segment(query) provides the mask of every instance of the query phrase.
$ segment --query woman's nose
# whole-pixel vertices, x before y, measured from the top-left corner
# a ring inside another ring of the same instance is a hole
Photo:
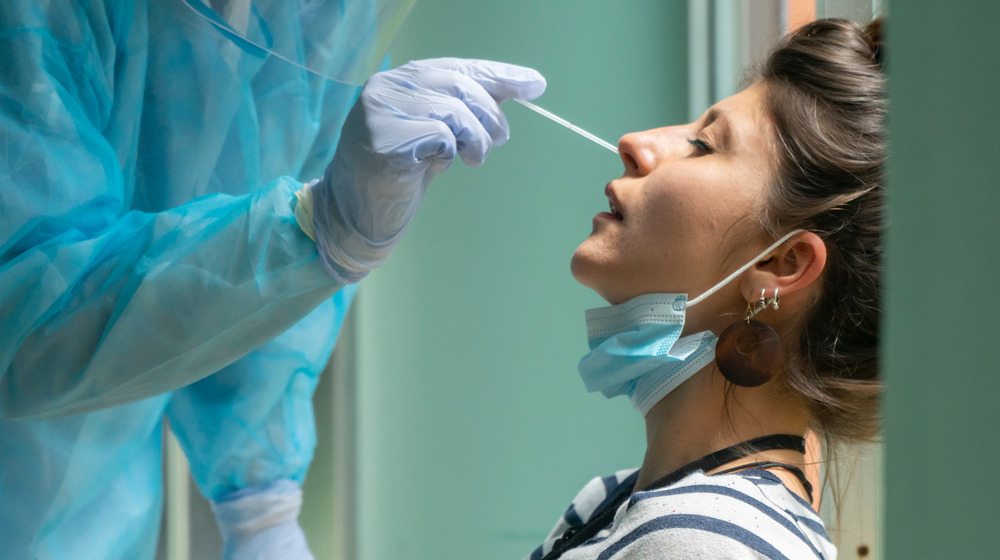
[[[641,175],[649,174],[662,159],[673,156],[680,157],[688,155],[689,147],[684,135],[685,126],[674,126],[629,133],[621,137],[618,144],[619,153],[625,167],[626,173],[635,173]]]
[[[628,133],[620,138],[618,145],[618,151],[624,165],[626,174],[642,174],[637,156],[640,154],[640,143],[637,137],[639,133]]]
[[[623,162],[626,174],[633,174],[644,175],[650,171],[650,162],[649,150],[645,148],[644,132],[633,132],[622,136],[618,143],[619,154]]]

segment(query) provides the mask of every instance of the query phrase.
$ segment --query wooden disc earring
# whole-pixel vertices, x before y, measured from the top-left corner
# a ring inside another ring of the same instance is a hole
[[[768,324],[752,319],[755,315],[769,306],[778,310],[778,291],[776,287],[773,297],[769,301],[765,297],[765,290],[762,291],[760,300],[754,304],[749,302],[745,318],[732,324],[724,330],[718,340],[716,348],[716,363],[723,376],[734,385],[742,387],[756,387],[764,384],[779,375],[782,364],[782,346],[779,336]]]

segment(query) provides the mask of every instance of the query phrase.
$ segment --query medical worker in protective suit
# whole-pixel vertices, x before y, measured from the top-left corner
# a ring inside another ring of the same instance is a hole
[[[412,4],[380,1],[61,0],[6,0],[0,4],[0,406],[0,558],[150,559],[155,553],[161,503],[161,430],[166,416],[182,444],[200,489],[213,503],[229,558],[311,558],[297,521],[303,479],[315,445],[311,394],[332,347],[356,282],[386,259],[411,219],[429,182],[457,156],[475,166],[509,134],[498,104],[512,97],[534,98],[544,90],[544,80],[532,70],[492,62],[442,59],[409,64],[371,78],[356,104],[360,84],[384,54],[385,42]]]

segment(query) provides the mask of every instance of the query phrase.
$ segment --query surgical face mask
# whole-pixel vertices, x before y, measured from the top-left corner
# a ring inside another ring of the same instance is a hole
[[[716,336],[710,330],[682,337],[686,310],[710,296],[733,280],[801,230],[796,230],[785,235],[752,260],[698,297],[689,301],[686,294],[645,294],[618,305],[586,310],[588,344],[591,350],[580,362],[578,368],[588,392],[600,391],[608,398],[627,394],[634,406],[644,417],[651,408],[671,391],[709,364],[715,357]]]

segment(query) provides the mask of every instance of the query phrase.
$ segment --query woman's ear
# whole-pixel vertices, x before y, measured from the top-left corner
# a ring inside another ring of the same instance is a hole
[[[812,232],[805,231],[794,236],[759,261],[741,277],[741,292],[748,302],[760,299],[762,288],[766,291],[769,298],[776,287],[781,295],[786,295],[808,287],[819,278],[825,266],[827,254],[825,244],[819,236]]]

